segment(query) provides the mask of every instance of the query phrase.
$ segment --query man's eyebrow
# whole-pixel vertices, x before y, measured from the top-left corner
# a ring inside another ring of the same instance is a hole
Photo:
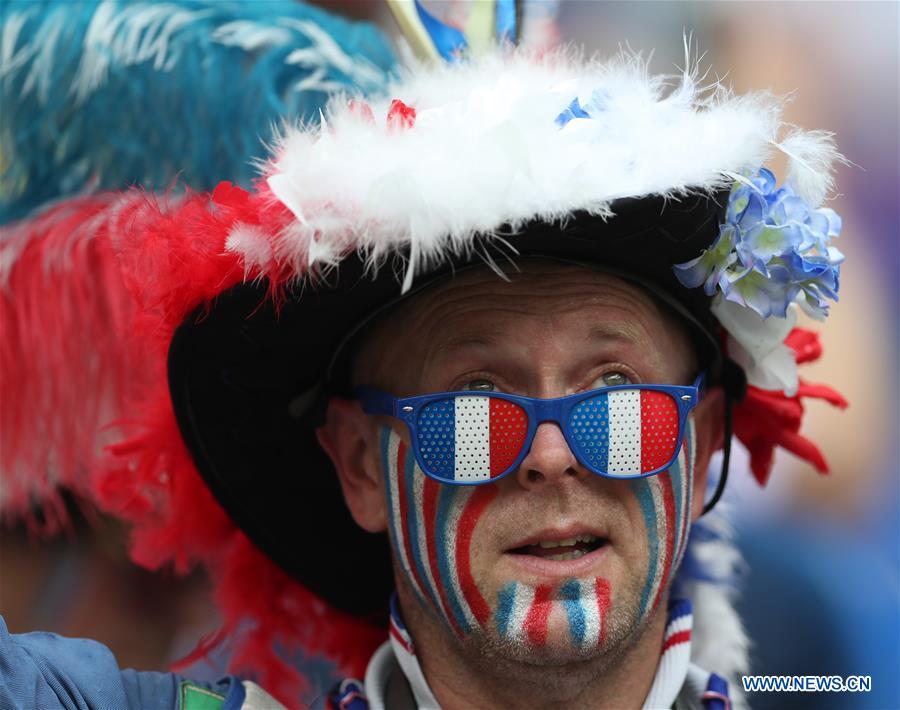
[[[471,347],[493,347],[499,344],[499,339],[495,336],[487,334],[467,334],[463,333],[440,340],[436,344],[434,350],[434,354],[444,356],[464,348]]]
[[[462,333],[439,340],[435,345],[434,354],[443,356],[468,347],[496,347],[502,339],[494,335],[486,333]],[[640,327],[630,322],[618,322],[594,325],[588,330],[587,339],[594,341],[617,341],[638,342],[643,334]]]
[[[643,334],[641,328],[632,322],[624,322],[605,323],[592,326],[589,330],[587,335],[589,339],[598,341],[609,340],[623,340],[631,342],[636,342],[640,341]]]

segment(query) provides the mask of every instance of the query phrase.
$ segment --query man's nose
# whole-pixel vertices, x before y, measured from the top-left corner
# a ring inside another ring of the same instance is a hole
[[[527,489],[537,489],[542,486],[558,484],[568,477],[584,478],[588,472],[579,465],[567,443],[559,426],[550,422],[544,422],[538,426],[529,452],[520,465],[516,475],[521,486]]]

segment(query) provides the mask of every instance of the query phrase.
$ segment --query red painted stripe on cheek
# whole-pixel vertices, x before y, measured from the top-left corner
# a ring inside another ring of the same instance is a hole
[[[663,570],[663,575],[653,603],[652,608],[656,609],[663,592],[666,588],[671,568],[673,553],[675,521],[675,506],[672,485],[668,470],[659,475],[663,495],[666,523],[666,551]]]
[[[543,646],[546,642],[548,622],[552,604],[550,600],[552,591],[551,585],[539,585],[535,591],[535,595],[524,622],[524,629],[530,641],[536,646]]]
[[[445,589],[439,570],[437,562],[436,535],[437,502],[439,490],[438,484],[432,479],[425,477],[423,491],[423,514],[425,525],[426,544],[428,556],[428,564],[437,589],[444,615],[449,621],[457,635],[461,635],[461,630],[449,606]]]
[[[482,514],[496,495],[497,491],[495,485],[483,485],[477,487],[468,500],[466,506],[461,514],[457,528],[456,552],[456,562],[461,590],[477,622],[483,627],[490,618],[490,609],[477,587],[471,572],[470,562],[472,537],[477,524]]]
[[[595,592],[598,608],[599,636],[599,644],[602,645],[605,641],[607,629],[607,616],[610,600],[610,590],[609,583],[606,579],[600,578],[595,579]]]

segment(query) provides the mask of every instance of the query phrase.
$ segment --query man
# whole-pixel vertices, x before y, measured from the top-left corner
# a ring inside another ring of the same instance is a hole
[[[233,669],[255,673],[264,688],[293,705],[292,672],[276,648],[325,654],[366,675],[364,685],[346,680],[327,695],[333,707],[495,706],[720,707],[730,701],[725,680],[745,667],[746,638],[715,582],[728,558],[709,559],[715,525],[691,536],[692,521],[713,507],[724,486],[734,400],[736,433],[749,441],[756,475],[765,477],[775,445],[791,446],[815,460],[815,447],[798,437],[800,396],[823,396],[797,380],[796,364],[818,354],[814,336],[793,328],[797,307],[822,316],[836,293],[840,254],[828,244],[841,228],[836,214],[819,206],[830,185],[834,146],[818,132],[779,136],[778,106],[772,98],[705,94],[689,72],[669,93],[633,59],[597,66],[550,53],[539,57],[498,51],[466,63],[418,68],[382,101],[335,104],[321,128],[288,131],[254,193],[228,185],[157,208],[142,202],[117,207],[95,235],[114,252],[143,309],[134,329],[151,383],[132,432],[96,480],[97,499],[136,526],[133,555],[145,564],[206,562],[218,587],[227,635],[240,636]],[[459,34],[440,32],[419,6],[404,6],[423,55],[458,56]],[[165,676],[158,698],[172,702],[178,687],[233,703],[259,688],[231,680],[212,690]],[[763,163],[774,148],[791,158],[791,185],[779,187]],[[3,636],[4,653],[19,658],[35,641]],[[723,472],[707,487],[709,457],[724,445]],[[389,644],[379,624],[393,586]],[[711,615],[692,633],[692,597],[697,615]],[[497,9],[498,35],[512,32]]]
[[[407,432],[392,418],[367,416],[358,402],[332,398],[320,441],[334,462],[354,521],[373,534],[391,529],[399,605],[428,685],[415,688],[420,707],[433,697],[443,707],[637,707],[648,697],[663,644],[669,587],[686,542],[689,520],[701,514],[709,456],[722,440],[720,391],[695,408],[689,425],[696,431],[689,464],[660,474],[679,496],[661,539],[652,516],[654,482],[599,477],[584,467],[574,455],[557,424],[538,424],[531,447],[516,469],[498,482],[475,489],[436,484],[415,465]],[[617,277],[579,267],[527,260],[507,283],[488,269],[472,270],[430,288],[380,321],[357,353],[355,379],[401,396],[437,391],[509,392],[544,398],[561,397],[586,390],[637,383],[684,385],[695,381],[698,360],[686,329],[670,310],[641,289]],[[473,518],[481,512],[469,541],[448,535],[445,520]],[[392,499],[403,486],[424,490],[402,510]],[[447,506],[432,529],[427,509],[430,492],[437,507]],[[465,569],[475,588],[453,596]],[[665,690],[677,692],[684,677]],[[434,549],[448,545],[447,555]]]

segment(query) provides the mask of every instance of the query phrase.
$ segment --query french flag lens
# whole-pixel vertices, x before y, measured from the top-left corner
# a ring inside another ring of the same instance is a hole
[[[528,428],[527,414],[520,406],[506,400],[485,395],[464,395],[432,402],[422,407],[419,412],[416,424],[419,450],[427,473],[442,480],[466,483],[488,480],[504,473],[511,467],[523,448]]]
[[[669,394],[655,390],[621,389],[584,400],[574,407],[570,416],[569,426],[574,441],[570,442],[581,459],[597,471],[613,476],[631,476],[650,472],[668,465],[674,458],[678,444],[679,415],[676,400]]]

